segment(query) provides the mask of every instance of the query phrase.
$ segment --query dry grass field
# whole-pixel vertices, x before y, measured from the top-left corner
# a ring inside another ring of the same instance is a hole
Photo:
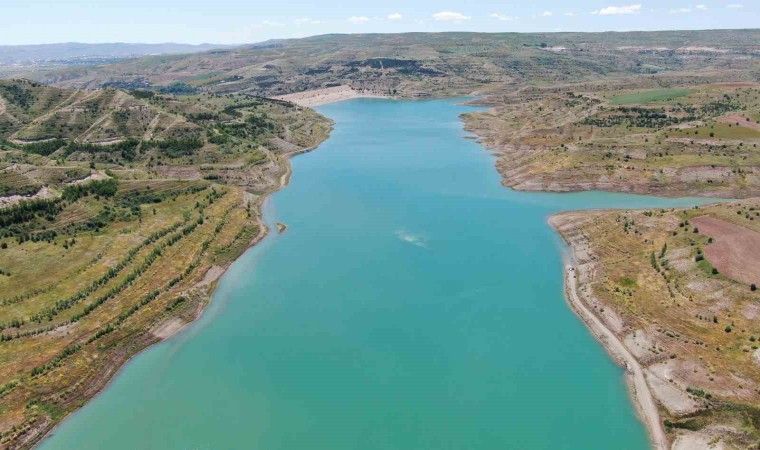
[[[659,403],[666,430],[673,439],[682,434],[696,433],[733,448],[754,448],[760,438],[760,292],[751,286],[760,282],[756,269],[760,264],[760,253],[750,250],[760,238],[760,200],[752,200],[686,209],[669,209],[562,213],[552,220],[573,250],[579,274],[578,289],[584,293],[584,300],[617,336],[644,367],[650,389]],[[741,256],[740,260],[725,259],[726,250]]]
[[[751,83],[723,84],[688,84],[680,77],[657,83],[683,87],[625,89],[634,81],[567,85],[559,87],[525,89],[506,94],[495,94],[480,101],[493,108],[464,115],[466,124],[498,158],[497,168],[503,176],[505,185],[521,190],[556,191],[600,190],[675,196],[695,195],[734,198],[760,196],[760,132],[757,128],[757,116],[760,111],[760,85]]]

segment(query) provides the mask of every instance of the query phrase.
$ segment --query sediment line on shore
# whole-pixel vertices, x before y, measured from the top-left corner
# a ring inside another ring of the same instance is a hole
[[[629,392],[638,413],[648,432],[652,446],[656,450],[665,450],[669,449],[669,442],[662,424],[658,408],[645,376],[644,369],[614,332],[604,324],[603,320],[593,312],[591,308],[584,303],[578,293],[579,287],[589,296],[594,294],[589,291],[589,282],[594,279],[595,271],[591,262],[582,262],[581,256],[585,250],[581,249],[579,240],[571,239],[568,232],[574,228],[575,224],[572,218],[563,220],[557,215],[549,217],[549,223],[563,238],[570,248],[572,254],[568,257],[564,267],[564,285],[565,297],[571,308],[579,317],[616,363],[626,369],[626,375]]]

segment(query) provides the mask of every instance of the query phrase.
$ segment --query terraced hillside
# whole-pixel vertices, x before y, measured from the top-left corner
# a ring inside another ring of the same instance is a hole
[[[215,283],[228,264],[266,233],[258,215],[262,197],[281,186],[288,172],[287,156],[313,147],[328,136],[330,122],[312,111],[289,104],[241,95],[158,95],[138,91],[139,98],[120,90],[74,91],[54,88],[22,80],[0,81],[0,266],[0,447],[25,448],[33,445],[60,420],[95,395],[133,354],[164,338],[200,315]]]
[[[271,96],[339,85],[350,85],[356,89],[408,97],[447,96],[470,93],[480,89],[539,82],[552,83],[632,75],[646,75],[672,71],[730,71],[746,81],[757,75],[756,59],[760,53],[760,32],[756,30],[711,30],[706,31],[629,32],[625,33],[425,33],[326,35],[301,39],[279,40],[227,50],[218,50],[190,55],[146,57],[112,64],[33,74],[38,79],[68,87],[85,88],[112,86],[134,89],[155,86],[166,87],[176,82],[211,92],[242,92]],[[712,73],[717,80],[725,77],[725,73]]]
[[[658,404],[666,433],[677,444],[672,448],[755,448],[760,438],[760,294],[756,287],[760,284],[760,200],[751,199],[739,202],[686,209],[666,209],[631,211],[568,212],[552,217],[551,221],[571,246],[575,259],[575,270],[568,273],[568,283],[575,284],[580,299],[619,339],[644,368],[647,384]]]
[[[0,95],[4,98],[0,134],[6,139],[17,144],[38,143],[60,139],[79,144],[94,144],[99,145],[112,144],[149,133],[157,139],[187,138],[200,135],[201,129],[184,118],[164,112],[143,102],[121,90],[74,91],[50,87],[17,79],[16,81],[0,81]],[[51,146],[49,150],[58,150]]]
[[[760,85],[750,82],[699,84],[675,75],[671,78],[581,83],[548,88],[529,87],[513,92],[486,97],[482,102],[494,108],[465,115],[466,124],[498,157],[497,167],[504,178],[504,184],[516,189],[561,191],[598,190],[645,193],[669,196],[697,195],[734,198],[760,196]]]

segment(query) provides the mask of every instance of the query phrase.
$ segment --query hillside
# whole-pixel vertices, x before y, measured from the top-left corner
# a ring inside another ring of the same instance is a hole
[[[88,89],[105,86],[132,88],[168,85],[179,82],[213,92],[242,92],[271,96],[344,84],[360,89],[411,97],[468,94],[479,89],[538,82],[551,83],[630,75],[644,75],[670,71],[704,70],[709,68],[730,69],[744,79],[751,79],[758,69],[753,62],[760,52],[760,30],[712,30],[609,33],[428,33],[328,35],[297,39],[272,41],[238,48],[187,55],[147,57],[105,65],[35,74],[39,80],[64,86]]]
[[[703,80],[679,73],[656,78],[617,80],[570,84],[544,88],[528,88],[504,94],[495,94],[477,102],[494,108],[465,115],[466,124],[497,157],[497,168],[504,178],[504,185],[520,190],[551,191],[601,190],[672,196],[705,196],[735,198],[760,196],[760,84],[749,82],[703,84]]]
[[[649,389],[658,403],[665,431],[676,444],[673,448],[704,448],[709,441],[716,448],[754,448],[760,438],[760,353],[757,346],[760,336],[759,307],[760,264],[757,251],[760,246],[760,202],[753,200],[685,209],[567,212],[549,219],[573,249],[574,259],[567,281],[582,303],[610,329],[643,367]]]
[[[131,58],[149,55],[191,53],[233,47],[228,45],[212,44],[203,44],[197,45],[173,43],[151,44],[129,43],[102,43],[95,44],[70,42],[66,43],[27,45],[0,45],[0,65],[11,64],[18,64],[22,65],[37,64],[48,62],[56,62],[63,63],[67,61],[83,63],[89,60],[108,58],[114,59],[121,58]]]
[[[77,91],[51,87],[25,80],[1,80],[0,85],[0,369],[0,447],[29,448],[63,418],[95,395],[133,354],[165,338],[202,313],[216,281],[232,261],[267,232],[260,220],[260,205],[266,195],[282,186],[289,171],[288,156],[310,149],[326,138],[332,124],[317,113],[288,103],[241,95],[162,95],[136,91],[138,97],[119,90]]]

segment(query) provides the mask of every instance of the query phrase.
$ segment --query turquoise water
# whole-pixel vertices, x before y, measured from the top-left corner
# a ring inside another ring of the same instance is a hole
[[[561,241],[545,221],[555,211],[584,208],[664,206],[700,203],[694,199],[673,200],[603,193],[557,194],[521,193],[502,188],[490,154],[464,135],[458,114],[469,109],[452,100],[417,102],[357,100],[319,108],[337,123],[331,138],[316,151],[293,160],[293,182],[266,203],[267,222],[281,221],[290,227],[282,236],[274,233],[239,259],[222,280],[206,315],[183,333],[137,356],[101,395],[67,421],[41,447],[45,449],[332,449],[647,449],[649,440],[628,398],[622,370],[614,365],[565,303],[562,288]]]

